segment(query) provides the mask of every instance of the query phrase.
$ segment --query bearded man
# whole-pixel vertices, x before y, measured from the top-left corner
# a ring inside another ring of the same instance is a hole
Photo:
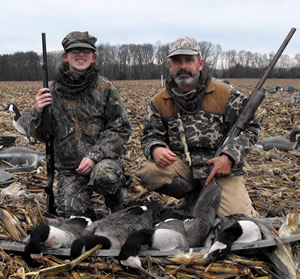
[[[213,178],[221,187],[221,194],[219,208],[216,204],[214,209],[219,209],[218,215],[222,216],[239,213],[252,217],[258,217],[258,213],[253,207],[245,185],[245,179],[243,175],[244,160],[257,140],[260,130],[260,125],[256,118],[248,124],[247,128],[237,137],[225,146],[219,156],[214,156],[224,137],[238,117],[247,99],[237,88],[215,79],[203,70],[204,61],[201,56],[200,46],[195,39],[188,37],[181,37],[169,45],[168,64],[170,75],[166,82],[166,87],[152,98],[148,106],[148,114],[144,124],[144,129],[141,141],[144,154],[147,160],[137,172],[137,176],[141,178],[141,183],[144,187],[182,200],[182,208],[188,215],[202,188],[207,186]],[[214,197],[213,188],[209,196]],[[211,202],[208,197],[207,204]]]

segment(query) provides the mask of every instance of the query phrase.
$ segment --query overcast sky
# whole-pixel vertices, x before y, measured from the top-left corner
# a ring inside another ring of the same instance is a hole
[[[0,54],[10,54],[20,51],[35,51],[41,54],[41,33],[45,31],[47,38],[47,51],[62,50],[61,42],[65,35],[72,31],[87,31],[98,38],[97,44],[102,43],[113,45],[132,43],[137,44],[150,43],[155,45],[158,41],[162,44],[168,43],[181,36],[191,36],[200,41],[205,41],[221,45],[223,50],[244,50],[253,52],[266,53],[276,52],[292,27],[300,28],[300,0],[162,0],[53,0],[2,0],[0,14]],[[300,30],[298,29],[283,54],[293,55],[300,52]]]

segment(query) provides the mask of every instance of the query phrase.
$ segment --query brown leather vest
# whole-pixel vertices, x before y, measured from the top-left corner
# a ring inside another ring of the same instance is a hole
[[[200,105],[202,109],[208,112],[220,114],[223,114],[230,94],[232,90],[230,86],[218,80],[212,79],[210,82],[208,87],[200,102]],[[156,108],[162,117],[169,117],[175,114],[180,110],[165,88],[160,92],[155,95],[152,100]]]

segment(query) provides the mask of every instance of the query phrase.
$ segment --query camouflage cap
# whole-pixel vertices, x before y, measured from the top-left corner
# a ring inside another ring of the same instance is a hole
[[[90,35],[89,34],[86,30],[86,32],[73,31],[75,32],[71,32],[63,39],[62,44],[65,51],[66,51],[73,48],[87,48],[96,51],[96,47],[95,44],[97,40],[97,38]]]
[[[168,58],[177,55],[200,55],[201,58],[201,52],[200,47],[197,41],[194,39],[190,37],[181,37],[169,44],[169,53],[167,57]]]

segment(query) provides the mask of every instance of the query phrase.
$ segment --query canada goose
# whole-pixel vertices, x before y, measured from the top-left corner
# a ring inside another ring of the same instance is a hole
[[[215,224],[206,240],[205,246],[209,252],[203,256],[206,258],[205,266],[217,260],[220,260],[224,258],[231,252],[231,248],[233,244],[241,243],[245,243],[257,241],[264,239],[269,240],[274,238],[270,227],[270,223],[268,220],[260,219],[254,219],[247,216],[243,214],[232,214],[232,215],[221,217],[216,219],[216,224]],[[237,254],[246,255],[252,254],[253,251],[251,249],[245,250],[236,251]]]
[[[221,200],[221,189],[219,185],[215,183],[207,187],[203,187],[200,193],[197,194],[198,198],[193,204],[189,214],[191,218],[187,218],[186,210],[182,211],[184,215],[180,215],[176,210],[176,219],[173,219],[172,215],[164,215],[171,219],[160,222],[155,228],[148,230],[143,230],[135,232],[128,237],[121,249],[119,256],[120,265],[127,270],[133,269],[141,267],[141,263],[137,253],[143,245],[147,245],[152,248],[162,250],[169,250],[177,248],[188,248],[201,246],[212,227],[217,216]]]
[[[33,266],[37,265],[41,262],[42,254],[42,245],[49,248],[70,248],[72,242],[80,236],[82,232],[88,225],[92,223],[90,219],[85,217],[70,217],[70,219],[60,220],[54,224],[41,224],[35,227],[31,230],[30,235],[22,241],[27,244],[24,251],[24,259],[28,265]]]
[[[282,136],[275,136],[267,138],[260,140],[259,139],[255,145],[256,149],[262,149],[266,151],[267,151],[273,148],[276,148],[283,151],[291,151],[300,147],[300,138],[299,136],[297,141],[296,137],[297,136],[295,135],[300,134],[300,128],[296,128],[291,131],[289,139],[286,138]]]
[[[26,127],[28,125],[27,118],[29,118],[25,115],[21,115],[21,114],[18,108],[14,103],[11,103],[7,105],[7,107],[2,111],[7,111],[7,110],[14,113],[15,115],[13,119],[13,125],[16,130],[20,133],[24,135],[28,138],[29,144],[36,144],[37,142],[36,140],[32,141],[31,140],[27,130]]]
[[[283,92],[283,88],[279,86],[274,87],[276,88],[265,88],[264,91],[268,93],[273,94],[279,91],[279,92]]]
[[[252,219],[242,214],[234,214],[229,216],[223,217],[221,221],[218,225],[213,234],[216,236],[214,243],[210,247],[208,253],[204,256],[208,258],[206,260],[205,265],[208,265],[213,262],[219,260],[223,259],[230,253],[233,243],[245,243],[260,240],[264,237],[261,228],[264,225],[260,225]]]
[[[205,211],[197,217],[182,220],[178,219],[168,219],[157,224],[155,228],[151,229],[145,229],[134,232],[129,236],[122,247],[118,258],[119,262],[123,269],[130,271],[129,270],[142,267],[138,254],[143,245],[147,245],[152,248],[164,251],[180,248],[200,247],[204,242],[214,222],[216,215],[215,209],[211,208],[205,212]]]
[[[152,211],[145,206],[132,206],[116,212],[108,216],[94,222],[86,228],[82,236],[77,239],[72,243],[70,255],[71,259],[77,258],[83,252],[92,248],[98,244],[102,244],[104,249],[116,249],[121,248],[128,236],[132,233],[137,230],[148,229],[152,228]]]

